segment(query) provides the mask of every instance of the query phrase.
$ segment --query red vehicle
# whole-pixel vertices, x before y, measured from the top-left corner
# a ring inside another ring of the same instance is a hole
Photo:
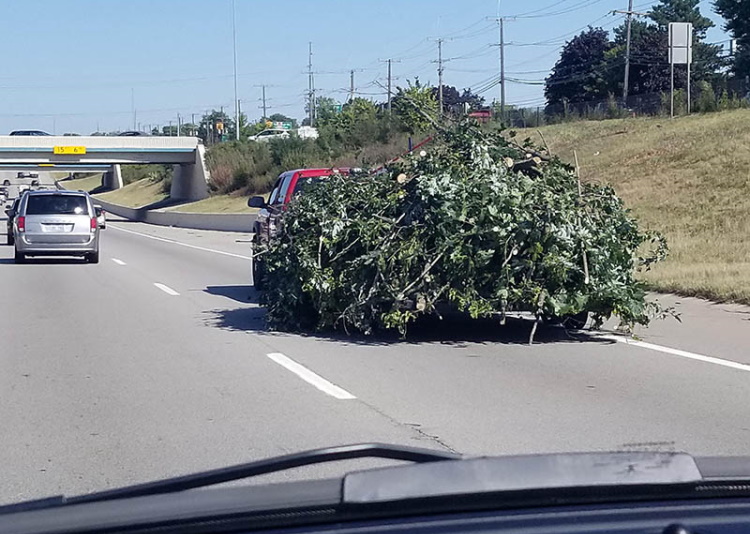
[[[293,197],[299,194],[305,186],[335,174],[350,174],[351,170],[347,168],[325,168],[320,169],[300,169],[283,172],[278,178],[267,201],[261,196],[251,197],[248,201],[248,206],[254,208],[261,208],[254,226],[253,246],[257,251],[258,245],[264,244],[275,238],[281,228],[283,216],[286,207]],[[263,262],[259,256],[253,259],[253,281],[256,289],[262,289],[262,282]]]

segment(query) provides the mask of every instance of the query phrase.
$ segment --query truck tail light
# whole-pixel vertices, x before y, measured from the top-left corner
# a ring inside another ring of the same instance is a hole
[[[24,232],[25,230],[25,216],[18,216],[17,219],[17,227],[20,232]]]

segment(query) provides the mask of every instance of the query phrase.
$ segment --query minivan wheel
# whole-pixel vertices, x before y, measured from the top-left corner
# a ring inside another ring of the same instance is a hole
[[[9,246],[13,246],[14,244],[14,238],[12,232],[8,232],[10,233],[7,233],[7,245]]]
[[[20,264],[25,262],[25,256],[22,252],[21,254],[16,248],[14,255],[14,259],[15,263]]]
[[[97,264],[99,263],[99,252],[97,251],[98,252],[89,253],[86,255],[86,259],[88,263]]]

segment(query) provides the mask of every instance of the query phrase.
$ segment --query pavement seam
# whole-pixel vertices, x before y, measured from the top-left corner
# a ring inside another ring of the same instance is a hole
[[[361,399],[361,397],[357,397],[357,400],[362,404],[379,415],[385,418],[397,427],[412,430],[422,438],[425,438],[435,443],[447,451],[459,454],[462,454],[461,451],[456,450],[436,435],[429,434],[423,430],[416,424],[404,423],[398,420],[377,407]]]

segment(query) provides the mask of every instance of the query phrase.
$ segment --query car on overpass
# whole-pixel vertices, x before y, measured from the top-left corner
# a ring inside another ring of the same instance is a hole
[[[95,207],[91,198],[87,193],[80,191],[29,191],[22,196],[15,215],[12,228],[16,263],[24,263],[28,256],[82,256],[90,263],[99,263],[99,245],[100,227]]]
[[[118,136],[135,137],[145,136],[149,136],[152,135],[146,132],[140,131],[131,130],[133,131],[125,131],[118,134],[117,133]]]
[[[9,133],[10,136],[50,136],[51,134],[41,130],[15,130]]]
[[[300,169],[283,172],[278,178],[267,201],[263,196],[253,196],[248,201],[248,206],[252,208],[259,208],[260,212],[254,225],[253,245],[255,249],[275,238],[281,229],[283,222],[283,215],[289,202],[296,196],[302,193],[306,187],[327,177],[336,174],[350,174],[356,172],[356,169],[342,168],[317,168],[315,169]],[[259,257],[253,260],[253,278],[256,289],[262,289],[262,282],[263,262]]]

